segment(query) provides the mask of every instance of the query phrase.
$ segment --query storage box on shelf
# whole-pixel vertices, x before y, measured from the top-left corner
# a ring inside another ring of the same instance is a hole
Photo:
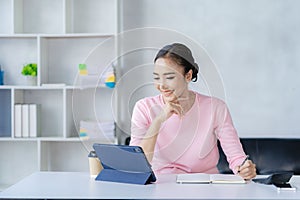
[[[0,92],[0,100],[1,98],[0,108],[1,112],[0,117],[0,138],[7,137],[11,137],[11,123],[12,125],[11,116],[11,109],[12,111],[11,104],[11,90],[9,89],[1,89]]]
[[[87,155],[93,142],[99,142],[108,143],[113,141],[105,140],[96,140],[82,141],[79,136],[80,121],[89,119],[102,120],[113,120],[111,108],[111,89],[102,87],[82,87],[76,83],[78,75],[78,64],[88,61],[88,68],[92,65],[97,68],[106,67],[101,59],[107,55],[116,54],[116,45],[103,46],[102,55],[87,59],[94,48],[115,35],[117,31],[117,8],[118,0],[0,0],[0,64],[5,72],[4,79],[4,85],[0,87],[0,97],[1,101],[0,108],[1,113],[0,118],[0,177],[0,190],[16,182],[33,172],[39,170],[72,171],[88,171],[88,164]],[[15,137],[15,104],[40,104],[40,120],[41,130],[38,137],[32,138]],[[37,82],[36,86],[27,86],[25,77],[21,73],[23,65],[29,63],[37,63],[38,69]],[[13,176],[9,172],[13,171]]]

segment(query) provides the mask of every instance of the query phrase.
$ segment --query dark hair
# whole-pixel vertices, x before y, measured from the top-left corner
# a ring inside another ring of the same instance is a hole
[[[197,76],[199,69],[198,65],[195,62],[190,49],[184,45],[179,43],[172,43],[174,44],[164,46],[162,49],[160,49],[156,56],[154,60],[154,63],[157,59],[162,58],[169,58],[173,61],[179,65],[184,67],[185,74],[189,72],[189,70],[192,70],[192,81],[195,82],[196,82],[198,77]]]

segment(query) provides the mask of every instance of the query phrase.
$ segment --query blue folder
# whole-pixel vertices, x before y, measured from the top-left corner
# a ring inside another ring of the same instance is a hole
[[[93,147],[103,167],[103,169],[98,175],[95,180],[116,182],[138,184],[146,184],[157,181],[155,175],[151,168],[151,166],[147,160],[143,151],[141,147],[137,146],[118,145],[108,144],[99,144],[95,143]]]

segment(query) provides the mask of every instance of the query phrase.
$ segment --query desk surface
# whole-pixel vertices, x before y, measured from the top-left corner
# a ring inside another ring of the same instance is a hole
[[[296,192],[289,191],[279,192],[273,185],[264,185],[252,182],[245,184],[179,184],[175,183],[176,175],[167,175],[157,176],[158,180],[156,184],[142,185],[138,185],[119,183],[96,181],[90,177],[88,173],[76,172],[38,172],[31,175],[0,193],[0,199],[14,199],[18,198],[41,199],[45,198],[50,199],[300,199],[300,176],[294,176],[290,182],[298,188]]]

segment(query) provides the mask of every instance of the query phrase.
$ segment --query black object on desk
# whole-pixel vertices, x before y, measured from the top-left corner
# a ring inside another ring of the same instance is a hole
[[[108,144],[94,144],[93,146],[100,161],[103,167],[103,169],[96,178],[96,180],[117,182],[137,184],[146,184],[157,181],[155,175],[151,168],[151,166],[147,160],[143,151],[141,147],[137,146],[118,145]]]
[[[279,184],[283,184],[288,183],[290,179],[293,175],[293,172],[278,172],[280,173],[275,173],[271,175],[266,178],[261,178],[253,179],[253,182],[265,184],[275,184],[273,185]]]

